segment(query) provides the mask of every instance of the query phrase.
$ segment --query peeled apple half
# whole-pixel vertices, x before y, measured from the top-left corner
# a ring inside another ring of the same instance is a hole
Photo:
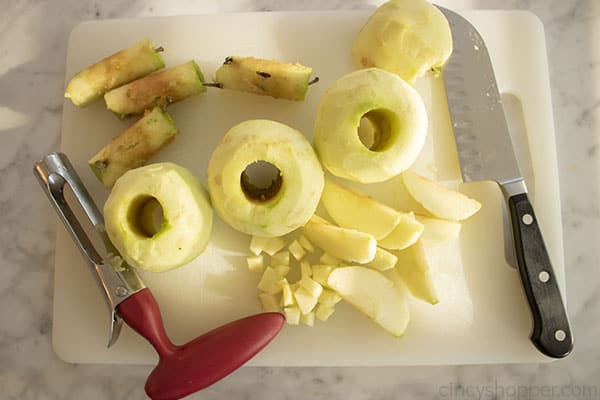
[[[450,56],[453,48],[451,31],[447,20],[438,8],[426,0],[391,0],[379,7],[370,17],[357,36],[353,44],[352,53],[355,64],[360,68],[378,67],[396,74],[411,84],[418,78],[430,70],[437,72]]]
[[[249,120],[236,125],[227,132],[213,153],[208,165],[208,186],[214,207],[222,219],[236,230],[247,234],[268,237],[282,236],[303,225],[311,218],[318,204],[324,184],[324,175],[320,164],[311,146],[302,133],[286,125],[271,120]]]

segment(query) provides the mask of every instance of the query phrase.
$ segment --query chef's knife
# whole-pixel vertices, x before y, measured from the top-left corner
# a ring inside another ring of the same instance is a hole
[[[452,56],[443,69],[442,73],[445,85],[449,108],[462,174],[464,181],[494,180],[499,184],[507,201],[512,227],[512,231],[521,281],[533,316],[532,342],[543,354],[555,358],[565,357],[571,352],[573,345],[572,333],[564,304],[534,210],[529,200],[524,179],[517,163],[491,61],[483,39],[471,23],[458,14],[442,7],[438,7],[446,17],[451,27],[454,48]]]

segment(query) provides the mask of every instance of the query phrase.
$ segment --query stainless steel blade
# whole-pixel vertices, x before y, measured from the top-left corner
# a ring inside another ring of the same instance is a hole
[[[471,23],[457,13],[438,6],[449,22],[452,33],[454,50],[451,57],[444,67],[442,73],[445,85],[449,108],[462,174],[464,181],[495,180],[502,186],[523,180],[514,152],[502,104],[489,54],[483,39]]]

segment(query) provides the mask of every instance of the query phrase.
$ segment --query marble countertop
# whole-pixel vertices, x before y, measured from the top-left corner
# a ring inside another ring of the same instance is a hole
[[[151,366],[72,365],[62,362],[54,355],[51,345],[54,230],[56,219],[38,188],[31,171],[33,160],[58,149],[67,38],[71,29],[83,20],[242,11],[300,10],[374,7],[379,1],[306,0],[300,1],[255,0],[222,1],[154,0],[124,2],[113,0],[100,2],[89,0],[11,0],[3,2],[0,20],[0,229],[0,399],[144,399],[143,384]],[[585,399],[600,398],[597,378],[600,374],[600,286],[599,273],[600,246],[596,243],[600,235],[600,2],[592,0],[444,0],[441,4],[458,9],[471,8],[528,9],[537,14],[545,24],[556,129],[564,234],[568,307],[573,325],[576,344],[574,353],[565,360],[549,364],[440,367],[362,368],[244,368],[192,398],[203,399],[340,399],[458,398],[462,399],[545,398],[551,394],[556,398]]]

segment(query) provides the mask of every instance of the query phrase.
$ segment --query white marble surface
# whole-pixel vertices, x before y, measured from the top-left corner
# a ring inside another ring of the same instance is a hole
[[[34,180],[31,170],[33,160],[58,148],[66,43],[69,32],[80,21],[97,18],[121,18],[213,12],[369,8],[378,1],[306,0],[301,1],[247,0],[230,1],[154,0],[143,1],[39,0],[1,0],[0,6],[0,204],[0,399],[144,399],[143,383],[151,367],[72,365],[58,360],[51,348],[53,252],[55,217]],[[530,9],[545,23],[557,137],[567,278],[567,298],[576,340],[575,352],[566,360],[544,365],[503,365],[489,366],[392,368],[244,368],[192,398],[203,399],[339,399],[455,398],[459,399],[545,398],[552,394],[557,398],[582,399],[600,398],[600,386],[596,383],[600,372],[600,285],[599,281],[600,237],[600,2],[592,0],[446,0],[441,3],[454,8],[509,8]]]

